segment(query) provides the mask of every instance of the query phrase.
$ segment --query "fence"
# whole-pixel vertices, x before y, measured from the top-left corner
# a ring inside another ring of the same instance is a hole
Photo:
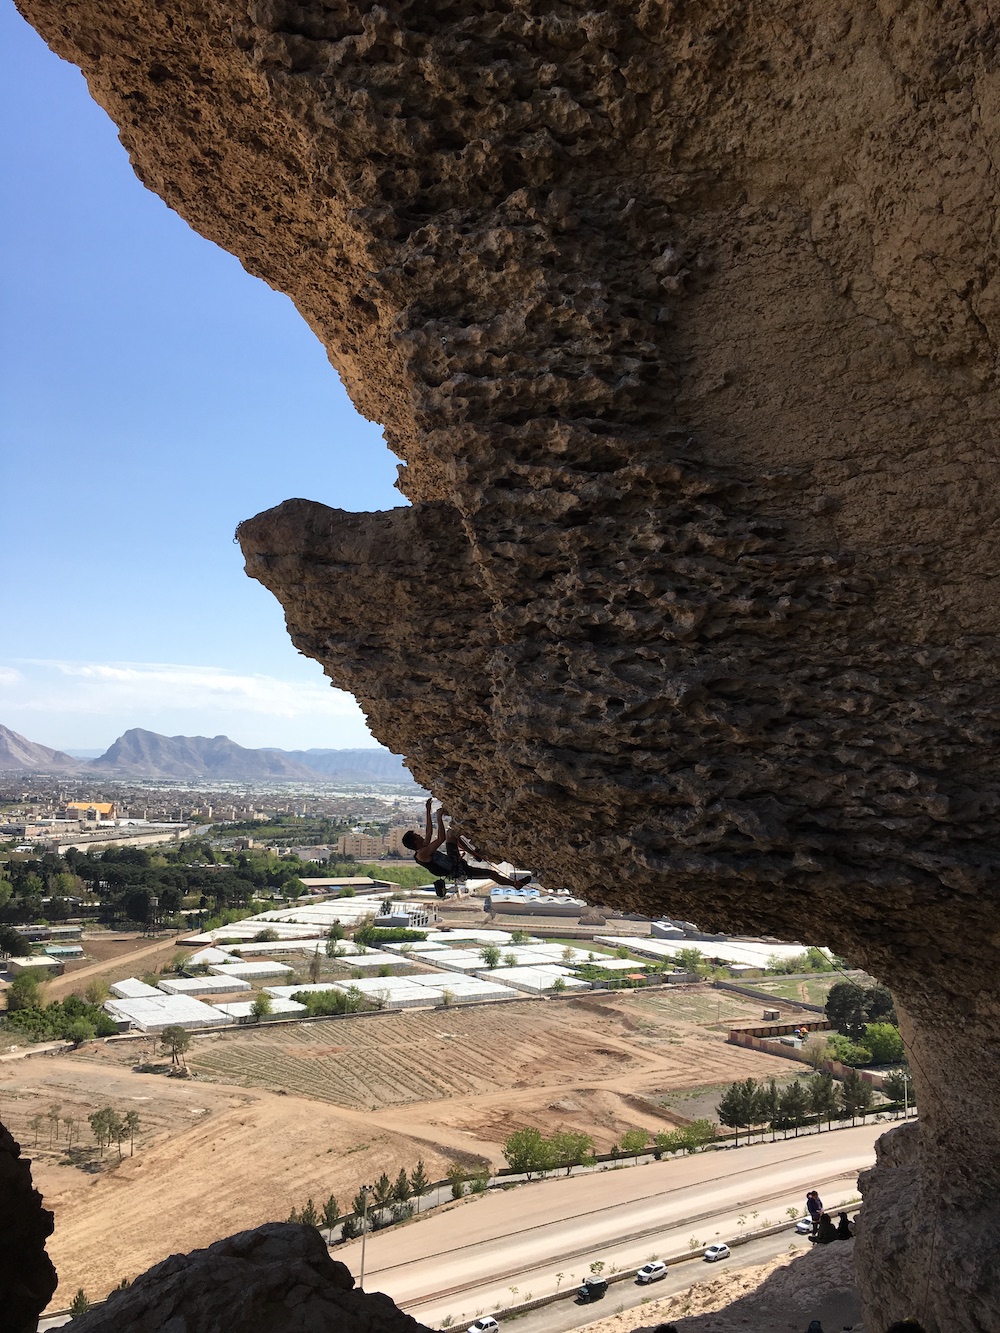
[[[797,1030],[822,1031],[831,1030],[832,1026],[828,1020],[818,1021],[806,1021],[784,1024],[769,1024],[747,1029],[731,1029],[728,1038],[728,1043],[809,1065],[842,1080],[850,1073],[855,1073],[877,1090],[883,1091],[885,1087],[885,1076],[876,1072],[852,1067],[833,1059],[825,1059],[817,1063],[799,1049],[768,1038],[783,1035],[791,1035]]]

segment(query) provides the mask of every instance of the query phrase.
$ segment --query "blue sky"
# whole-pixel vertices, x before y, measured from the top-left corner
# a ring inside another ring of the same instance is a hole
[[[393,486],[396,464],[377,427],[357,415],[318,342],[286,298],[245,273],[236,259],[199,236],[135,179],[110,119],[90,98],[80,71],[55,57],[6,0],[0,4],[0,167],[5,183],[0,240],[8,260],[2,282],[0,518],[4,634],[0,640],[0,721],[34,740],[62,748],[104,748],[129,725],[174,734],[227,734],[244,745],[336,747],[372,743],[353,699],[329,688],[318,665],[297,655],[285,632],[281,610],[270,594],[246,577],[232,533],[240,520],[291,496],[303,496],[351,510],[384,509],[404,502]]]

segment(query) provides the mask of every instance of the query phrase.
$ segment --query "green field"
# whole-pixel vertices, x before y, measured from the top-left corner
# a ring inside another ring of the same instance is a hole
[[[824,1005],[831,987],[843,978],[837,972],[822,975],[822,976],[806,978],[793,975],[765,978],[746,983],[754,988],[785,999],[797,1000],[816,1005]]]

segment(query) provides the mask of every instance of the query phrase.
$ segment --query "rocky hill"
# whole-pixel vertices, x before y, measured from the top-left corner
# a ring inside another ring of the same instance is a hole
[[[308,780],[317,778],[317,772],[275,750],[252,750],[240,746],[225,736],[207,737],[164,736],[139,728],[126,730],[100,758],[92,761],[88,768],[110,774],[152,778],[193,778],[212,777],[229,780],[252,780],[266,778],[285,780]]]
[[[29,740],[22,735],[0,724],[0,771],[20,770],[35,771],[74,772],[86,766],[82,762],[63,752]]]

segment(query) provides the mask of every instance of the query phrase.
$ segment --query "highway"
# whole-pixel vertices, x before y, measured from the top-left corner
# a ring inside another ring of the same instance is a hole
[[[605,1263],[605,1274],[644,1263],[651,1257],[683,1253],[694,1239],[703,1244],[736,1236],[744,1229],[784,1220],[789,1207],[803,1214],[806,1189],[818,1188],[828,1208],[856,1197],[856,1174],[874,1162],[874,1144],[885,1125],[871,1124],[819,1136],[813,1135],[582,1176],[554,1178],[480,1196],[418,1222],[369,1235],[367,1239],[365,1289],[385,1292],[422,1323],[437,1327],[449,1314],[455,1322],[579,1284],[596,1260]],[[787,1234],[741,1247],[727,1266],[744,1266],[785,1250],[794,1237]],[[648,1294],[665,1293],[724,1267],[701,1264],[692,1276],[690,1266],[651,1288]],[[626,1283],[613,1286],[608,1298],[577,1323],[611,1311],[637,1289]],[[358,1277],[362,1242],[355,1241],[332,1251]],[[540,1328],[573,1327],[559,1321],[568,1303],[540,1311]]]

